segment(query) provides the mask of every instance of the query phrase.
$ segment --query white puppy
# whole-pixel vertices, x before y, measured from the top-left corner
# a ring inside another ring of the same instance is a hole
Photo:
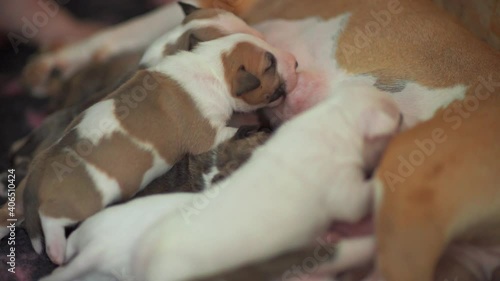
[[[176,193],[178,194],[155,195],[137,199],[125,204],[109,208],[88,219],[74,232],[69,237],[64,260],[71,260],[69,264],[58,268],[51,275],[41,279],[41,281],[61,281],[90,280],[88,281],[133,280],[129,266],[133,247],[140,241],[143,230],[150,227],[162,216],[190,202],[194,194],[188,193]]]
[[[162,223],[148,231],[136,248],[137,255],[132,265],[139,280],[155,281],[160,280],[180,281],[207,277],[237,268],[249,263],[261,261],[307,245],[324,232],[332,220],[356,222],[369,212],[372,193],[370,184],[366,179],[366,172],[374,168],[376,160],[392,135],[398,130],[400,122],[400,112],[396,104],[388,95],[371,87],[351,84],[334,89],[337,94],[329,98],[323,103],[282,126],[266,145],[256,150],[249,162],[231,176],[209,191],[213,200],[195,216],[186,208],[162,219]],[[339,257],[347,268],[351,265],[345,258]],[[245,245],[245,250],[241,251],[241,245]],[[354,257],[350,263],[357,263]]]

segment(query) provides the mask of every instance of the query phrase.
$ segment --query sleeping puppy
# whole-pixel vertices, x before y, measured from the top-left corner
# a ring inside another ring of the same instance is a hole
[[[132,200],[131,202],[109,208],[89,218],[70,235],[65,256],[66,264],[42,280],[60,281],[87,280],[97,281],[102,280],[131,280],[130,266],[133,248],[139,240],[144,230],[150,228],[162,216],[191,202],[195,198],[185,193],[164,195],[154,195]],[[195,192],[200,191],[233,172],[249,158],[253,150],[262,144],[269,138],[270,134],[263,132],[253,133],[249,136],[244,136],[246,132],[244,128],[238,131],[237,135],[230,140],[223,143],[213,150],[199,155],[190,155],[179,162],[168,172],[151,183],[139,195],[148,195],[174,191]],[[118,237],[114,235],[101,235],[105,233],[121,233]]]
[[[372,191],[364,173],[372,169],[384,146],[400,126],[400,111],[390,96],[372,88],[358,85],[346,85],[336,89],[337,95],[331,97],[321,104],[283,125],[265,145],[256,150],[249,161],[238,171],[206,192],[212,200],[195,217],[187,210],[183,209],[161,219],[161,223],[147,231],[135,250],[136,256],[132,265],[139,280],[193,280],[203,279],[253,263],[265,260],[306,246],[327,229],[331,221],[357,222],[369,212]],[[355,242],[352,249],[341,248],[338,258],[347,266],[356,262],[359,258]],[[339,269],[335,265],[329,265],[328,270]],[[245,245],[245,251],[241,251],[241,245]],[[365,257],[374,254],[368,252]]]
[[[154,67],[139,71],[106,99],[92,106],[76,118],[59,141],[34,159],[27,178],[24,199],[26,226],[35,250],[41,252],[41,231],[43,230],[48,255],[54,263],[61,264],[64,257],[65,241],[64,228],[82,221],[111,203],[130,198],[154,179],[168,170],[187,153],[196,155],[207,151],[233,136],[237,129],[226,126],[233,112],[246,112],[280,103],[287,92],[294,89],[296,82],[296,60],[291,54],[275,49],[257,37],[243,34],[235,34],[201,44],[191,52],[180,52],[174,56],[170,56]]]
[[[96,61],[80,70],[69,79],[56,75],[49,76],[49,94],[54,97],[53,109],[63,108],[63,112],[59,112],[45,120],[43,124],[28,136],[15,143],[11,148],[10,154],[15,166],[22,162],[21,169],[31,161],[35,153],[43,150],[62,136],[62,132],[79,113],[104,97],[133,75],[138,66],[139,61],[142,68],[153,66],[167,56],[172,55],[181,50],[190,50],[195,47],[197,43],[211,40],[235,33],[246,33],[261,37],[259,33],[245,24],[242,20],[227,11],[218,9],[202,9],[180,2],[181,7],[186,17],[179,26],[168,32],[161,37],[146,50],[144,55],[143,51],[121,54],[104,62]]]
[[[197,42],[210,40],[234,33],[245,33],[259,37],[263,36],[250,27],[242,20],[230,12],[220,9],[200,9],[188,4],[179,1],[179,5],[171,5],[148,14],[162,21],[168,21],[168,23],[152,24],[148,22],[142,24],[140,19],[134,22],[137,24],[128,25],[120,32],[113,27],[98,34],[91,40],[68,46],[53,53],[48,53],[40,55],[27,65],[23,71],[23,81],[30,89],[34,96],[46,96],[52,93],[51,73],[57,72],[64,80],[70,77],[90,62],[102,62],[125,53],[142,51],[148,48],[147,52],[140,63],[145,67],[151,66],[159,62],[160,57],[155,54],[170,55],[180,50],[190,50]],[[156,56],[150,56],[151,51]],[[118,36],[120,40],[114,40]]]
[[[78,71],[72,78],[65,81],[65,76],[51,77],[50,82],[53,94],[58,93],[56,106],[66,107],[47,118],[42,125],[26,137],[16,142],[11,148],[11,159],[19,176],[24,177],[33,158],[40,152],[45,150],[63,136],[64,131],[78,114],[103,98],[113,91],[125,81],[132,76],[138,66],[137,52],[114,57],[105,62],[97,61]],[[157,63],[167,56],[172,55],[179,51],[192,49],[200,42],[216,39],[237,32],[252,34],[259,36],[261,35],[246,25],[241,19],[226,11],[215,9],[199,9],[191,5],[180,3],[186,17],[180,26],[165,34],[146,50],[146,53],[141,60],[141,67],[151,66]],[[21,183],[16,190],[16,197],[18,202],[22,202],[25,183]],[[18,203],[16,210],[16,217],[19,223],[24,220],[22,204]],[[1,220],[0,238],[9,231],[5,227],[9,225],[6,220]],[[0,218],[10,216],[5,204],[0,211]],[[236,125],[233,121],[232,127],[239,127],[241,123]]]

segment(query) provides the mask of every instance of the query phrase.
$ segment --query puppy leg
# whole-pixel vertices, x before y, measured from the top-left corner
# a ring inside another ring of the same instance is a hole
[[[91,37],[75,44],[70,45],[55,52],[42,55],[27,65],[24,71],[23,77],[26,83],[31,88],[33,95],[42,96],[46,95],[49,79],[51,74],[55,69],[62,73],[63,78],[67,78],[85,65],[93,59],[101,60],[103,61],[115,55],[129,51],[139,50],[147,46],[164,33],[182,22],[183,16],[182,10],[176,3],[168,4],[145,15],[141,16],[119,25],[111,27],[102,31]]]
[[[74,224],[75,222],[66,218],[60,218],[56,219],[45,215],[39,211],[41,224],[43,231],[45,237],[46,249],[47,254],[53,263],[60,265],[64,262],[66,247],[65,227]]]

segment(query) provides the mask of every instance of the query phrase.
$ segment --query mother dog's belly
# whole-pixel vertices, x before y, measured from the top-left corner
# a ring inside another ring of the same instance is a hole
[[[299,63],[299,82],[296,90],[289,94],[283,104],[267,111],[272,123],[276,124],[288,120],[294,116],[310,108],[325,99],[328,95],[335,94],[335,88],[342,83],[356,83],[373,86],[388,93],[395,99],[404,115],[406,127],[411,127],[418,123],[432,118],[438,109],[445,107],[455,100],[464,98],[467,88],[461,84],[446,88],[430,88],[411,81],[407,81],[396,75],[381,77],[374,73],[349,73],[337,63],[338,52],[343,48],[339,39],[349,21],[351,14],[345,13],[329,20],[313,17],[301,20],[271,20],[254,26],[265,35],[267,41],[276,47],[287,50],[295,55]],[[384,70],[377,70],[377,73],[384,73]]]

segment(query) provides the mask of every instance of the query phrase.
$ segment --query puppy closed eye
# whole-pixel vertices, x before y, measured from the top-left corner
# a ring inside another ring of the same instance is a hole
[[[276,67],[277,62],[275,56],[269,52],[266,52],[265,57],[266,55],[267,66],[265,70],[265,72],[267,72],[275,69]]]

